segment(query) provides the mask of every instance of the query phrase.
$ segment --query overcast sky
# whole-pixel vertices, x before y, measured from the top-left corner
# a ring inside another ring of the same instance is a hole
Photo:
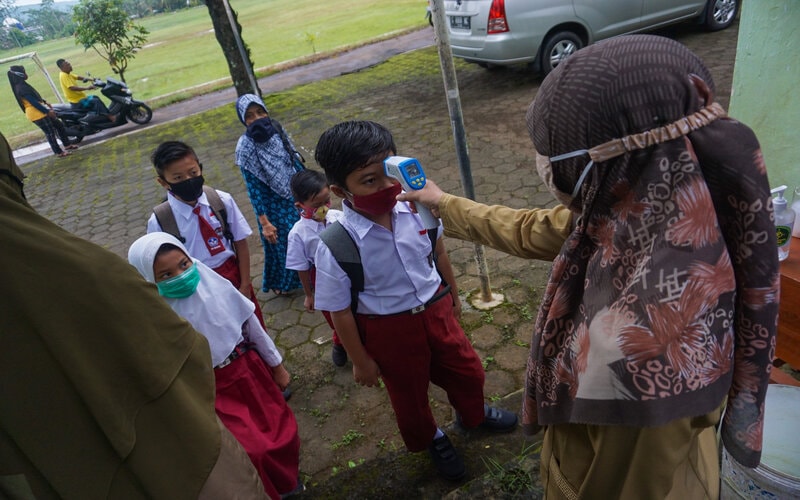
[[[42,0],[14,0],[14,3],[19,6],[25,5],[40,4]],[[56,4],[57,3],[65,0],[55,0]]]

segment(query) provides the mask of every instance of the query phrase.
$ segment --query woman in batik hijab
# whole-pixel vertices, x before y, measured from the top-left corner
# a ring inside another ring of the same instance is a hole
[[[248,128],[238,141],[235,152],[236,165],[240,167],[257,220],[265,255],[262,288],[264,292],[271,290],[277,295],[285,295],[301,286],[296,271],[286,269],[285,263],[289,232],[299,217],[290,189],[290,179],[296,171],[303,168],[301,157],[278,122],[270,117],[266,107],[261,98],[252,94],[246,94],[239,97],[237,104],[237,113],[240,121]]]
[[[730,118],[713,99],[713,79],[700,59],[678,42],[656,36],[638,35],[613,38],[583,49],[561,64],[545,79],[526,116],[537,157],[537,169],[548,188],[563,205],[553,209],[519,210],[484,206],[442,193],[435,185],[401,198],[420,201],[440,211],[447,235],[484,243],[515,255],[551,259],[559,237],[567,238],[557,253],[535,325],[522,419],[529,432],[545,426],[541,471],[547,498],[716,498],[719,493],[719,467],[714,427],[728,398],[720,434],[733,459],[750,468],[760,461],[764,401],[771,367],[778,308],[779,272],[771,200],[765,167],[757,139],[748,127]],[[567,208],[576,218],[570,225]]]

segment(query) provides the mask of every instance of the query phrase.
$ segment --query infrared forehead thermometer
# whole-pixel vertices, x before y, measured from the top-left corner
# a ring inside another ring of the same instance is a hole
[[[424,188],[426,181],[425,173],[418,160],[413,158],[398,156],[390,156],[384,160],[384,171],[387,176],[397,179],[406,191],[418,190]],[[433,216],[429,209],[420,203],[416,203],[416,209],[421,218],[426,229],[433,229],[439,227],[438,219]]]

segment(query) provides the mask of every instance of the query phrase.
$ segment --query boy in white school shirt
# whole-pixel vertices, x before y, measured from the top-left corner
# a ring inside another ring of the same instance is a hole
[[[226,223],[233,241],[228,241],[223,233],[222,224],[217,217],[204,190],[203,166],[192,147],[182,141],[167,141],[160,144],[152,154],[151,159],[157,175],[156,181],[167,190],[167,201],[179,234],[172,234],[182,241],[191,255],[227,279],[244,295],[254,303],[257,317],[264,328],[263,315],[250,280],[250,254],[247,238],[253,232],[232,196],[227,192],[215,190],[225,209],[227,217]],[[147,233],[161,231],[170,232],[154,211],[147,223]]]
[[[462,478],[466,472],[463,461],[433,418],[428,398],[428,387],[431,382],[443,388],[458,414],[461,425],[466,428],[479,427],[500,432],[513,431],[517,426],[516,414],[485,405],[483,392],[484,372],[481,361],[458,323],[461,309],[453,271],[442,240],[438,237],[435,250],[420,218],[407,205],[396,200],[401,191],[400,183],[384,174],[383,160],[397,151],[390,131],[381,125],[370,121],[351,121],[338,124],[323,133],[316,146],[315,158],[325,171],[332,192],[343,199],[344,216],[340,221],[358,247],[364,276],[364,289],[359,293],[356,313],[351,310],[350,280],[324,243],[317,247],[315,305],[317,309],[330,311],[334,325],[353,363],[354,380],[359,384],[370,387],[378,385],[380,376],[388,391],[401,435],[409,452],[428,450],[440,474],[451,481]]]
[[[291,181],[291,190],[301,217],[293,226],[288,235],[286,262],[286,269],[298,271],[298,276],[305,294],[304,306],[308,312],[314,311],[314,293],[316,269],[314,263],[316,249],[319,243],[319,233],[332,223],[340,219],[343,214],[340,210],[330,209],[330,191],[325,175],[321,172],[309,169],[296,172]],[[347,362],[347,353],[338,336],[328,311],[321,311],[332,330],[332,360],[335,365],[341,367]]]

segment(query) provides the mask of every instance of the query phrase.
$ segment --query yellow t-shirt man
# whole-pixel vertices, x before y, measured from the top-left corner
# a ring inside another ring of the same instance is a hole
[[[95,96],[87,96],[85,91],[95,89],[93,85],[84,86],[82,87],[78,85],[78,81],[89,82],[88,78],[83,77],[72,74],[72,65],[67,61],[63,59],[59,59],[56,63],[60,70],[59,81],[66,99],[75,107],[79,107],[85,109],[90,113],[101,115],[106,115],[110,121],[116,122],[116,115],[110,115],[108,109],[99,97]]]
[[[72,90],[71,87],[78,87],[78,77],[72,74],[61,71],[59,75],[59,79],[61,87],[67,101],[73,104],[78,104],[83,99],[87,97],[85,92],[81,90]]]

